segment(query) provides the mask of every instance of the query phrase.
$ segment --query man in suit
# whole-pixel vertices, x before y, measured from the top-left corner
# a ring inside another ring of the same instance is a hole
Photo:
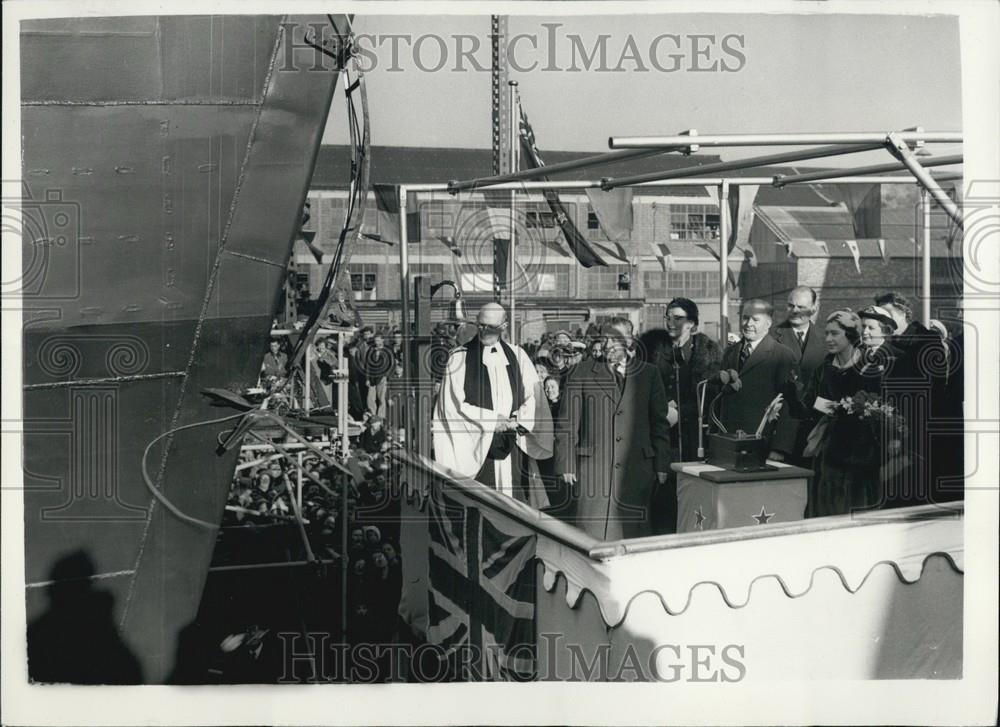
[[[796,362],[796,376],[801,385],[807,385],[812,379],[814,372],[821,367],[826,355],[823,328],[815,325],[813,320],[818,308],[818,296],[814,289],[801,285],[791,291],[787,300],[787,319],[771,329],[771,335],[792,352]],[[795,440],[787,459],[790,463],[812,469],[811,459],[802,456],[808,435],[817,424],[813,409],[802,419],[793,418],[787,406],[782,412],[783,426],[795,431]]]
[[[721,369],[737,371],[741,387],[721,398],[721,421],[730,434],[740,429],[749,434],[754,434],[767,407],[778,394],[784,395],[786,400],[794,396],[795,358],[791,351],[768,334],[772,326],[773,307],[767,302],[758,298],[745,301],[741,310],[741,339],[728,347],[723,355]],[[785,415],[788,407],[784,406],[778,425],[772,437],[770,459],[783,461],[793,449],[796,432]]]
[[[573,507],[568,516],[575,525],[594,537],[606,540],[651,535],[650,514],[654,482],[665,483],[669,472],[670,446],[666,396],[660,376],[652,365],[628,357],[626,340],[620,331],[608,326],[601,331],[605,343],[603,360],[582,362],[568,377],[556,426],[555,468],[572,492]]]

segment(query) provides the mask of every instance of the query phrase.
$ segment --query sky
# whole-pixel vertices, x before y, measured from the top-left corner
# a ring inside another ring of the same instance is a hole
[[[518,81],[522,101],[542,150],[607,151],[608,136],[670,135],[692,127],[703,133],[881,131],[919,125],[929,130],[961,130],[961,78],[957,19],[944,16],[675,14],[619,16],[510,17],[509,35],[526,34],[514,47],[511,78]],[[491,143],[489,15],[475,16],[357,16],[353,25],[368,53],[362,61],[372,67],[367,73],[373,144],[487,149]],[[335,99],[323,142],[346,143],[342,95]],[[823,165],[846,165],[890,161],[884,152],[825,159]],[[717,150],[726,159],[768,152],[761,148]],[[960,149],[935,145],[934,153],[957,153]],[[479,41],[479,52],[459,55]],[[603,64],[599,53],[602,41],[607,52]],[[408,36],[394,42],[392,34]]]

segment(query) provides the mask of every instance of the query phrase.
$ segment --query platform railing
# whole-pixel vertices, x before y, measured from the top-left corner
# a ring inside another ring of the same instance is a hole
[[[432,478],[437,478],[483,506],[596,561],[624,555],[724,543],[876,526],[891,523],[902,523],[946,519],[960,519],[964,514],[964,501],[959,501],[825,517],[789,522],[724,529],[703,532],[661,535],[638,538],[604,541],[591,537],[576,527],[488,487],[471,478],[462,476],[418,454],[397,448],[391,456],[420,475],[425,488]]]

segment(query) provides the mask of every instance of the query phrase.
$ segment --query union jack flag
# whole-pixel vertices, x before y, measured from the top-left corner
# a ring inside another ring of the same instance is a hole
[[[434,483],[428,505],[430,536],[429,567],[429,608],[428,641],[438,646],[459,664],[462,679],[473,681],[530,681],[536,676],[534,621],[535,601],[535,565],[536,537],[531,531],[479,507],[458,494],[444,494],[440,483]]]
[[[556,190],[544,190],[543,195],[572,252],[582,266],[588,268],[594,266],[608,266],[606,262],[580,232],[567,214]],[[540,156],[534,133],[522,108],[521,107],[519,129],[522,148],[526,154],[529,168],[540,168],[545,166]]]

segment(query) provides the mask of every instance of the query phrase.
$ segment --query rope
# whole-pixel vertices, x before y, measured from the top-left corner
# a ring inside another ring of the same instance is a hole
[[[158,441],[179,431],[208,425],[217,424],[244,416],[244,411],[229,416],[175,427],[162,433],[149,442],[143,453],[141,461],[141,468],[143,479],[148,489],[155,499],[161,503],[169,512],[179,519],[190,524],[207,529],[214,530],[219,529],[219,524],[214,524],[186,514],[174,505],[152,482],[147,467],[147,458],[150,450]]]
[[[311,46],[328,56],[336,59],[338,68],[343,75],[348,112],[347,116],[352,152],[347,211],[339,236],[337,247],[317,299],[317,303],[293,349],[287,363],[286,372],[290,372],[298,365],[318,331],[318,322],[326,315],[331,302],[330,293],[343,268],[347,250],[353,247],[359,238],[369,190],[370,158],[370,124],[366,86],[363,72],[356,69],[357,77],[353,82],[347,60],[356,53],[353,30],[349,19],[346,33],[341,32],[333,16],[328,14],[328,19],[338,38],[346,38],[348,42],[338,45],[339,54],[335,55],[320,45],[305,41]],[[355,90],[360,94],[361,118],[360,124],[354,97]],[[290,377],[286,376],[282,388],[287,385]]]

